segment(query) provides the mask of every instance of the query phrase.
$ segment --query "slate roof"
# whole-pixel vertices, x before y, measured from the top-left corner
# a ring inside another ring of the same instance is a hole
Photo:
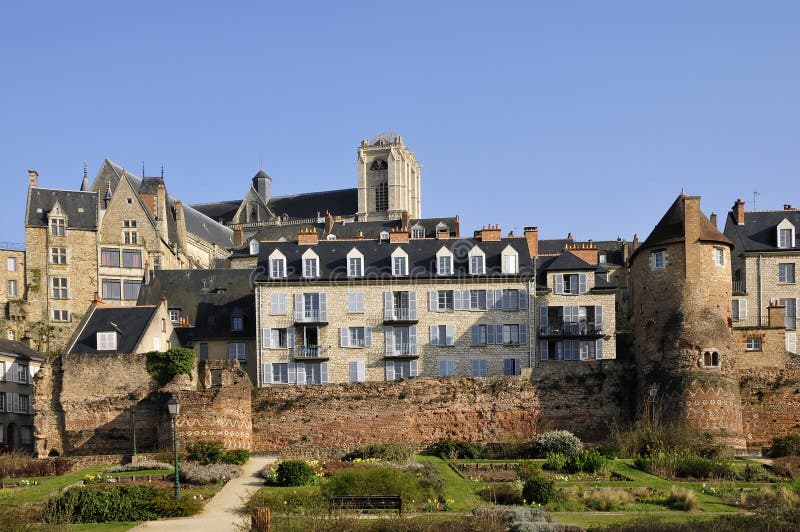
[[[142,285],[138,301],[138,305],[156,304],[165,296],[170,309],[181,309],[181,316],[185,317],[194,328],[191,336],[195,339],[234,338],[254,338],[256,325],[254,291],[251,281],[252,269],[218,269],[216,270],[157,270],[153,272],[149,283]],[[238,312],[244,317],[244,329],[241,333],[230,331],[231,317]]]
[[[591,244],[598,248],[598,254],[606,253],[606,260],[608,264],[620,265],[624,265],[625,261],[623,247],[624,241],[621,239],[617,240],[599,241],[578,241],[571,239],[540,239],[538,248],[540,255],[555,255],[559,254],[566,249],[567,245],[584,244]]]
[[[593,272],[595,276],[595,284],[593,290],[617,289],[617,285],[606,280],[608,269],[605,265],[592,265],[568,251],[564,251],[556,256],[541,256],[537,258],[537,290],[545,291],[551,289],[547,285],[547,273],[557,271],[582,271]]]
[[[128,354],[133,353],[158,309],[158,305],[153,306],[121,307],[97,307],[85,323],[76,340],[69,350],[69,354],[96,354],[119,353]],[[98,351],[96,341],[97,332],[113,332],[117,332],[117,349],[113,351]]]
[[[211,203],[195,204],[190,206],[199,212],[218,222],[223,224],[228,223],[231,221],[241,205],[241,200],[236,200],[232,201],[212,202]]]
[[[588,263],[574,254],[568,251],[564,251],[545,266],[539,269],[543,271],[575,271],[596,270],[597,266]]]
[[[747,252],[766,252],[771,251],[784,252],[788,249],[796,251],[800,249],[800,238],[795,238],[795,248],[777,248],[777,225],[785,219],[793,224],[796,228],[800,228],[800,211],[793,211],[780,210],[778,211],[761,211],[745,212],[744,225],[738,225],[733,217],[733,213],[728,214],[724,231],[725,235],[733,241],[736,253]]]
[[[389,280],[393,278],[391,271],[391,252],[401,247],[408,255],[409,277],[413,279],[434,278],[483,278],[510,277],[501,273],[501,253],[509,245],[519,254],[520,274],[511,277],[523,278],[533,275],[533,262],[530,256],[525,238],[505,238],[500,241],[485,242],[475,239],[412,240],[403,244],[363,240],[350,241],[340,240],[321,240],[315,245],[299,245],[293,242],[262,242],[260,246],[259,267],[266,268],[271,253],[277,249],[287,258],[287,278],[279,282],[308,282],[302,275],[302,256],[309,248],[319,255],[320,274],[318,282],[347,281],[346,254],[355,248],[363,254],[365,278]],[[449,249],[454,255],[454,269],[456,275],[444,277],[436,275],[436,252],[443,247]],[[468,274],[468,252],[476,244],[486,255],[486,276],[476,276]],[[259,276],[257,282],[270,282],[265,276]]]
[[[27,227],[44,227],[48,225],[47,214],[54,206],[57,200],[67,216],[67,227],[73,229],[86,229],[93,230],[97,228],[97,194],[90,192],[55,190],[36,188],[31,188],[29,194],[26,222]]]
[[[31,348],[27,345],[21,342],[9,340],[4,338],[0,338],[0,353],[5,354],[13,355],[19,358],[40,361],[44,361],[45,359],[43,355],[37,351]]]
[[[311,218],[325,215],[326,211],[330,212],[333,216],[342,216],[355,214],[358,210],[358,188],[353,188],[343,189],[282,196],[271,197],[268,202],[268,208],[277,216],[287,215],[291,218]]]

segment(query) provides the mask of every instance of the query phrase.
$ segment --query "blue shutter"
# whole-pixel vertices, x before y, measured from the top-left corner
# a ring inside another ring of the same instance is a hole
[[[520,309],[524,310],[528,308],[528,292],[525,290],[520,290],[519,293],[519,309]]]
[[[436,346],[440,345],[439,344],[439,337],[438,330],[439,330],[437,325],[431,325],[430,328],[430,344]]]
[[[417,304],[416,291],[408,291],[409,301],[409,317],[412,321],[417,319]]]
[[[540,342],[540,360],[544,361],[549,359],[549,355],[548,342],[543,340],[541,341]]]
[[[430,290],[429,293],[429,310],[432,311],[437,311],[438,309],[438,291],[434,290]]]
[[[454,345],[454,336],[455,332],[454,329],[454,325],[446,325],[446,340],[445,345],[451,346]]]
[[[418,351],[417,348],[417,325],[413,325],[409,327],[409,336],[410,352],[412,355],[416,355]]]
[[[495,303],[495,291],[490,289],[486,291],[487,305],[487,309],[494,309]]]
[[[480,343],[480,339],[479,326],[477,325],[472,325],[470,329],[471,331],[471,345],[479,345]]]
[[[319,309],[320,317],[320,321],[327,322],[327,299],[326,294],[327,293],[323,292],[319,294],[319,302],[320,306]]]
[[[443,360],[439,360],[439,376],[447,376],[447,361]]]
[[[384,320],[390,320],[394,319],[394,313],[393,292],[389,291],[384,291]]]
[[[514,375],[514,364],[515,360],[513,359],[504,359],[503,361],[504,371],[503,370],[504,375],[509,376]]]
[[[290,327],[286,329],[287,333],[287,347],[291,349],[295,348],[295,329],[294,327]]]
[[[603,307],[598,304],[595,308],[595,329],[602,331],[603,329]]]
[[[579,292],[577,293],[583,294],[587,292],[587,276],[585,273],[581,273],[580,275],[579,273]]]
[[[528,337],[527,324],[520,324],[519,327],[519,343],[525,346],[528,342]]]
[[[554,294],[563,294],[564,290],[564,283],[563,274],[554,274]]]
[[[295,322],[302,322],[304,318],[304,309],[303,307],[304,303],[303,294],[299,293],[294,295],[294,302]]]
[[[495,291],[495,309],[501,310],[505,308],[503,296],[503,290],[499,289]]]
[[[545,304],[540,307],[539,321],[540,327],[540,334],[549,334],[548,325],[548,308]]]
[[[328,369],[328,362],[322,362],[320,365],[320,376],[321,384],[328,384],[329,382]]]
[[[268,362],[262,363],[262,384],[273,384],[273,370],[272,363]]]
[[[394,355],[394,334],[393,327],[389,326],[384,327],[385,339],[385,355],[390,356]]]
[[[367,326],[368,327],[364,327],[365,341],[365,347],[372,347],[372,328]]]
[[[486,325],[487,331],[487,344],[491,345],[497,343],[495,339],[495,326],[491,324],[487,324],[489,325]]]
[[[604,358],[603,347],[603,339],[599,339],[595,341],[595,355],[597,359],[602,359]]]

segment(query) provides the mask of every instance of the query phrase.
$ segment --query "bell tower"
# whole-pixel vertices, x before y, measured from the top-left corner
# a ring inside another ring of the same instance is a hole
[[[412,219],[421,217],[421,205],[420,166],[413,152],[408,149],[400,136],[390,132],[385,132],[374,137],[371,141],[363,140],[358,150],[358,220],[376,220],[399,219],[404,211]]]

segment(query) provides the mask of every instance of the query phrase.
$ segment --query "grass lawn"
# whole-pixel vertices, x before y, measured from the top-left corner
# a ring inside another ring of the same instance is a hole
[[[453,507],[453,512],[470,512],[473,508],[487,504],[484,500],[476,494],[476,491],[487,484],[465,480],[452,469],[445,461],[438,457],[430,456],[418,456],[417,461],[421,463],[435,463],[439,468],[446,482],[444,493],[445,499],[450,499],[454,500]]]
[[[717,514],[689,514],[685,512],[663,511],[661,512],[610,512],[606,513],[588,512],[554,512],[550,514],[554,521],[560,523],[577,525],[587,529],[603,527],[627,523],[641,519],[651,519],[666,523],[679,522],[687,523],[699,520],[707,520],[715,518]]]
[[[68,525],[67,530],[74,532],[93,531],[112,532],[121,532],[129,530],[139,524],[138,522],[123,522],[119,523],[113,522],[115,523],[97,523],[73,525]]]
[[[15,488],[0,490],[0,515],[4,509],[28,503],[46,501],[49,495],[70,485],[80,482],[85,474],[96,474],[100,472],[108,466],[100,465],[86,468],[60,476],[33,477],[27,478],[24,480],[38,481],[38,485],[26,487]],[[8,481],[18,481],[23,479],[8,479]]]

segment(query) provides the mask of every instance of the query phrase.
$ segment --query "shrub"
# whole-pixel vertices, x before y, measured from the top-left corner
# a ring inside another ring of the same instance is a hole
[[[341,457],[343,461],[352,461],[356,459],[377,459],[382,461],[399,462],[407,462],[413,457],[414,451],[409,447],[403,444],[395,443],[387,443],[370,446],[353,451]]]
[[[186,445],[187,453],[187,460],[198,463],[202,465],[216,464],[221,462],[223,455],[223,443],[219,441],[200,441]]]
[[[777,458],[787,456],[796,456],[800,455],[800,434],[789,434],[789,435],[773,438],[772,442],[772,446],[769,453],[770,457]]]
[[[547,470],[556,471],[563,471],[565,467],[567,458],[566,456],[561,454],[552,452],[548,452],[546,456],[546,460],[542,467]]]
[[[757,481],[773,481],[777,480],[775,476],[770,473],[763,465],[748,463],[736,474],[737,479],[750,482]]]
[[[680,478],[695,478],[700,479],[723,478],[735,478],[735,472],[731,463],[725,460],[705,458],[689,454],[683,454],[677,463],[675,475]]]
[[[586,505],[590,508],[596,511],[602,511],[604,512],[618,510],[622,505],[631,504],[635,502],[634,496],[630,493],[621,489],[608,488],[610,489],[600,489],[592,491],[586,499]]]
[[[183,482],[200,485],[225,482],[237,476],[241,473],[241,468],[235,465],[223,464],[196,465],[192,464],[186,464],[180,466],[180,477]],[[167,477],[174,479],[174,474]]]
[[[134,464],[118,465],[105,469],[104,472],[111,473],[136,471],[149,470],[170,470],[174,468],[174,464],[149,460]]]
[[[60,476],[72,470],[73,464],[71,460],[61,457],[38,459],[33,458],[29,455],[15,451],[0,455],[0,479],[11,478],[52,476],[53,475]]]
[[[314,477],[314,472],[307,462],[300,460],[289,460],[280,462],[277,467],[276,474],[276,481],[279,486],[301,486],[309,484]]]
[[[513,483],[501,483],[499,484],[491,484],[479,490],[477,494],[486,500],[495,504],[504,505],[520,505],[523,501],[521,489]]]
[[[445,459],[480,459],[485,457],[485,449],[478,445],[467,442],[447,439],[442,439],[435,443],[431,448],[431,453]]]
[[[575,473],[584,472],[590,474],[594,474],[600,471],[606,467],[607,461],[598,451],[594,450],[582,451],[572,456],[567,457],[563,469],[570,473]]]
[[[800,501],[800,497],[792,491],[782,486],[774,487],[766,487],[744,494],[742,504],[749,509],[762,510],[785,509],[796,507]]]
[[[568,456],[576,455],[582,448],[582,444],[579,438],[570,432],[565,430],[559,430],[538,434],[533,438],[531,447],[534,456],[540,458],[545,457],[549,452],[562,454]]]
[[[678,487],[673,485],[668,496],[667,497],[666,502],[669,507],[677,510],[681,510],[689,512],[697,510],[699,506],[699,504],[693,491]]]
[[[327,511],[329,504],[328,498],[315,488],[311,490],[302,488],[295,490],[277,490],[263,489],[256,492],[245,505],[249,513],[258,508],[270,508],[275,513],[304,514],[321,514]]]
[[[800,457],[794,456],[783,457],[774,459],[772,466],[774,472],[778,475],[791,478],[800,478]]]
[[[535,462],[531,461],[520,461],[516,466],[516,472],[520,480],[524,481],[530,478],[537,476],[541,476],[542,472],[542,466]]]
[[[194,368],[195,358],[195,354],[194,350],[186,348],[172,348],[165,352],[157,351],[153,351],[146,354],[146,368],[152,377],[157,381],[160,386],[164,386],[176,376],[186,374],[190,375]]]
[[[522,494],[523,499],[527,502],[533,502],[544,505],[550,502],[555,497],[556,491],[554,481],[544,477],[534,477],[525,481],[523,485]]]
[[[670,453],[686,451],[703,447],[704,443],[697,433],[684,424],[676,423],[667,423],[659,424],[654,430],[648,420],[641,420],[628,427],[620,427],[613,424],[604,445],[607,453],[623,457],[634,457],[638,455],[648,455],[660,453]]]
[[[236,465],[243,465],[247,463],[250,457],[249,451],[240,449],[231,450],[224,452],[221,459],[221,463],[225,464]]]
[[[400,469],[392,467],[378,466],[355,466],[345,470],[332,477],[322,485],[322,491],[327,497],[347,495],[401,495],[404,504],[409,504],[413,501],[424,501],[430,499],[437,499],[442,495],[440,490],[444,483],[435,479],[439,477],[438,470],[434,464],[429,464],[435,468],[416,468]]]

